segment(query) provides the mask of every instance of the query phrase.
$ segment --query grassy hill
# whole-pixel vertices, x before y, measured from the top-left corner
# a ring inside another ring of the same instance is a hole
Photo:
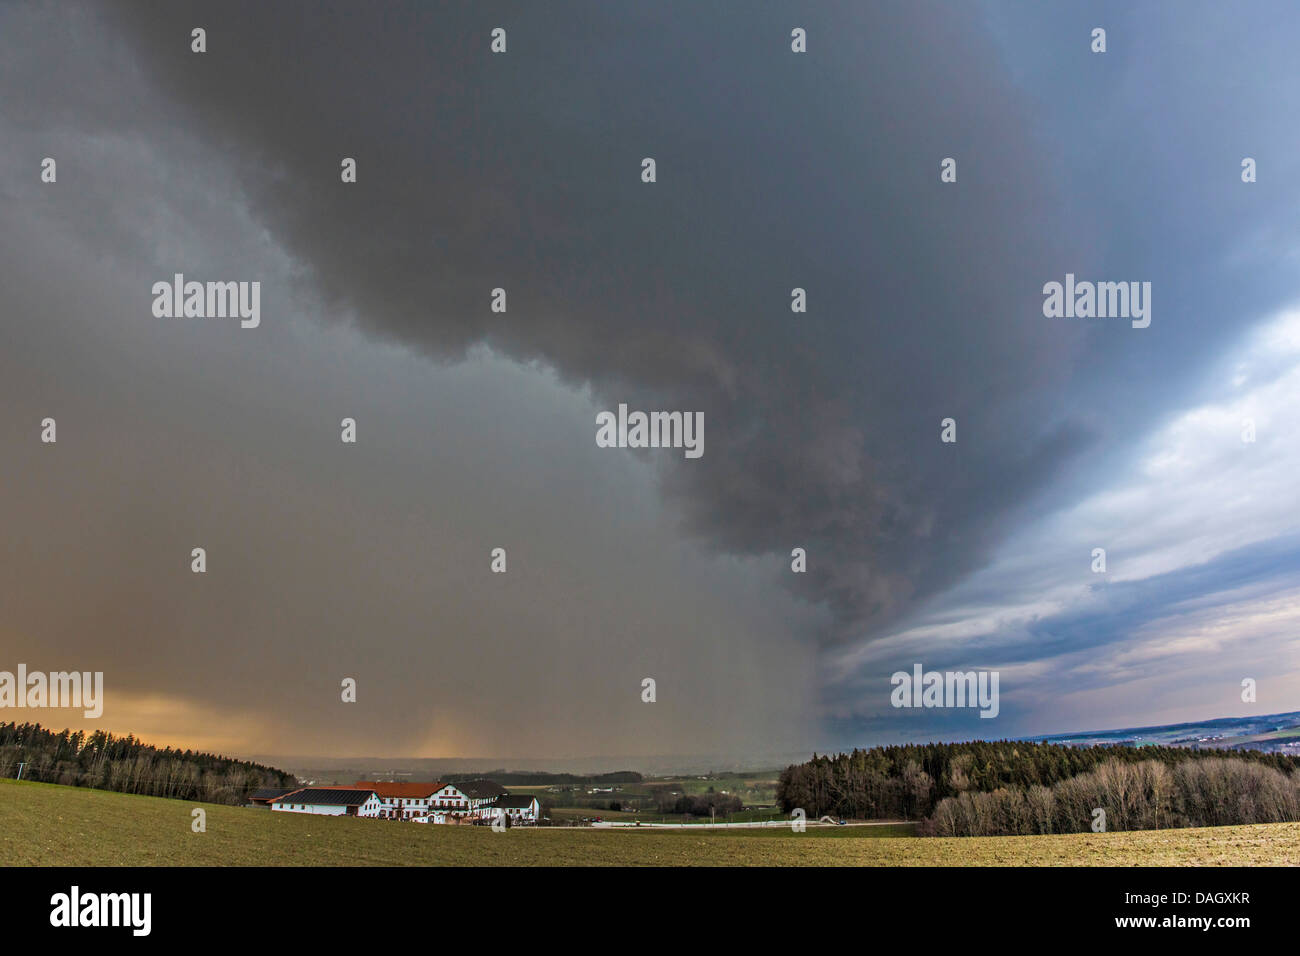
[[[831,827],[795,834],[788,830],[675,831],[520,828],[497,834],[486,828],[448,827],[287,814],[0,779],[0,866],[27,865],[644,865],[1125,865],[1300,864],[1300,823],[1200,829],[1029,837],[926,839],[893,836],[890,828]],[[207,813],[207,833],[191,832],[191,810],[201,805]]]

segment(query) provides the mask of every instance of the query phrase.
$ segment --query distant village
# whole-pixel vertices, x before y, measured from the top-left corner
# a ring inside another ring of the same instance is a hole
[[[538,823],[540,807],[538,800],[530,795],[515,795],[491,780],[475,780],[457,783],[357,781],[352,787],[341,786],[289,788],[265,788],[254,791],[248,798],[248,806],[266,808],[274,811],[378,819],[421,823],[486,825],[499,821],[507,826],[534,825]]]

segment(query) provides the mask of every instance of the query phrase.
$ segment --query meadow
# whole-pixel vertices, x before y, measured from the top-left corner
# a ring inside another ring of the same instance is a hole
[[[612,866],[747,865],[788,866],[1081,865],[1300,865],[1300,824],[1291,823],[1143,832],[1014,837],[926,839],[904,836],[900,827],[811,827],[800,835],[787,829],[725,830],[679,830],[559,828],[518,828],[495,834],[490,828],[424,825],[300,815],[0,779],[0,866],[139,866],[578,865]],[[191,811],[198,807],[206,812],[206,833],[191,832]]]

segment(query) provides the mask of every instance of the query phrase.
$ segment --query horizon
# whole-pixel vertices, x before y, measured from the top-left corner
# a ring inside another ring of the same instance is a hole
[[[816,756],[893,746],[1009,741],[1036,743],[1065,743],[1075,737],[1100,738],[1143,731],[1161,731],[1184,727],[1193,728],[1228,722],[1262,721],[1282,717],[1300,717],[1300,709],[1266,714],[1225,715],[1164,724],[1100,727],[1024,736],[913,740],[830,748],[816,748],[764,754],[603,754],[561,757],[515,756],[467,756],[459,757],[282,754],[238,752],[212,752],[219,756],[288,770],[351,771],[382,776],[381,765],[391,763],[390,775],[410,776],[420,770],[402,768],[434,769],[428,765],[445,765],[439,773],[540,773],[593,775],[630,771],[652,776],[734,772],[745,773],[778,770]],[[169,746],[135,735],[144,744],[157,747]],[[1079,746],[1103,745],[1111,741],[1102,740],[1097,743],[1083,743]],[[173,749],[200,749],[171,745]]]

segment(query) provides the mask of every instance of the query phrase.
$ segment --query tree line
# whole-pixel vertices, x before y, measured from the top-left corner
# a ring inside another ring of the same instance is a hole
[[[293,775],[272,767],[202,752],[153,747],[130,735],[122,738],[100,730],[90,734],[65,730],[59,733],[35,724],[0,723],[0,777],[15,778],[22,763],[22,779],[211,803],[242,804],[253,790],[263,787],[290,787],[298,785]]]
[[[1036,786],[1048,788],[1092,771],[1111,760],[1121,765],[1153,762],[1171,768],[1190,763],[1224,759],[1221,751],[1158,746],[1102,745],[1085,747],[1007,740],[917,744],[880,747],[833,755],[815,755],[808,762],[787,767],[780,775],[775,799],[785,813],[801,807],[811,817],[826,814],[844,817],[926,820],[944,800],[967,794],[991,793],[1001,789],[1027,791]],[[1300,771],[1300,758],[1256,751],[1233,751],[1233,761],[1266,768],[1287,776]]]
[[[1169,765],[1152,759],[1133,763],[1110,758],[1094,770],[1048,786],[1000,788],[988,793],[967,791],[939,802],[932,816],[918,827],[918,834],[933,836],[994,836],[1082,832],[1090,830],[1139,830],[1300,821],[1300,772],[1289,773],[1235,756],[1231,758],[1212,757]]]

